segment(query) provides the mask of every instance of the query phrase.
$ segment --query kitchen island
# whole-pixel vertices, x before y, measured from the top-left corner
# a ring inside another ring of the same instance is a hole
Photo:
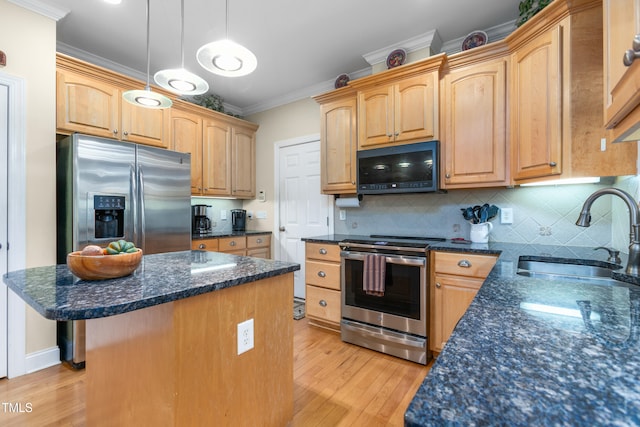
[[[86,413],[88,425],[260,425],[285,426],[293,417],[293,272],[300,268],[297,264],[210,252],[185,251],[144,256],[140,266],[133,275],[118,279],[99,281],[81,281],[74,277],[65,265],[34,268],[7,273],[4,277],[5,283],[39,313],[51,320],[86,320],[86,374],[87,382]],[[237,325],[253,318],[254,348],[238,355]]]

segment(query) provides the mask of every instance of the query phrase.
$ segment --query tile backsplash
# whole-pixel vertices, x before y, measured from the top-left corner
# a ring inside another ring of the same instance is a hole
[[[501,224],[500,213],[491,221],[494,226],[489,240],[502,242],[581,246],[613,246],[626,253],[629,242],[629,219],[626,206],[619,198],[610,196],[600,197],[593,205],[591,211],[592,219],[591,226],[587,228],[577,227],[575,223],[586,198],[598,189],[614,186],[630,193],[634,198],[638,199],[638,176],[620,178],[597,184],[565,185],[468,190],[454,190],[444,193],[364,196],[359,208],[346,208],[346,221],[339,220],[339,207],[335,213],[335,233],[364,235],[379,234],[469,238],[470,224],[462,216],[461,208],[487,203],[502,208],[511,208],[513,212],[513,224]]]

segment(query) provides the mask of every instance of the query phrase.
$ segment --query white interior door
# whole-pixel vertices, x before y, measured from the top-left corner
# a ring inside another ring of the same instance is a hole
[[[320,142],[318,136],[309,140],[296,142],[284,143],[277,147],[278,153],[276,169],[278,192],[278,228],[279,259],[300,264],[302,268],[294,274],[294,296],[298,298],[305,298],[304,268],[305,260],[305,246],[302,238],[329,234],[333,228],[332,205],[332,200],[330,196],[321,194],[320,169]]]
[[[8,211],[7,196],[8,165],[7,161],[8,155],[8,132],[0,132],[0,172],[0,205],[0,277],[4,275],[7,271],[8,261],[7,255]],[[8,288],[3,283],[0,287],[0,378],[7,376],[8,362],[8,344],[7,340],[8,336],[7,312],[8,304]],[[0,129],[8,130],[8,87],[4,85],[0,84]]]

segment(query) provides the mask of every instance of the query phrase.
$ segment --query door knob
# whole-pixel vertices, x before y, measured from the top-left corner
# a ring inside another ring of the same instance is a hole
[[[285,231],[285,227],[284,226],[280,226],[279,229],[279,231],[283,232]]]

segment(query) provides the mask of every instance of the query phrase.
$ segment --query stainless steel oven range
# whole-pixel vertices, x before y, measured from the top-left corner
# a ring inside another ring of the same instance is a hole
[[[346,240],[341,242],[341,269],[342,303],[341,336],[343,341],[347,342],[419,363],[425,364],[432,358],[428,348],[429,313],[428,306],[428,241],[444,241],[444,238],[383,236],[374,234],[370,239],[360,240]],[[369,281],[377,282],[383,288],[372,290]]]

